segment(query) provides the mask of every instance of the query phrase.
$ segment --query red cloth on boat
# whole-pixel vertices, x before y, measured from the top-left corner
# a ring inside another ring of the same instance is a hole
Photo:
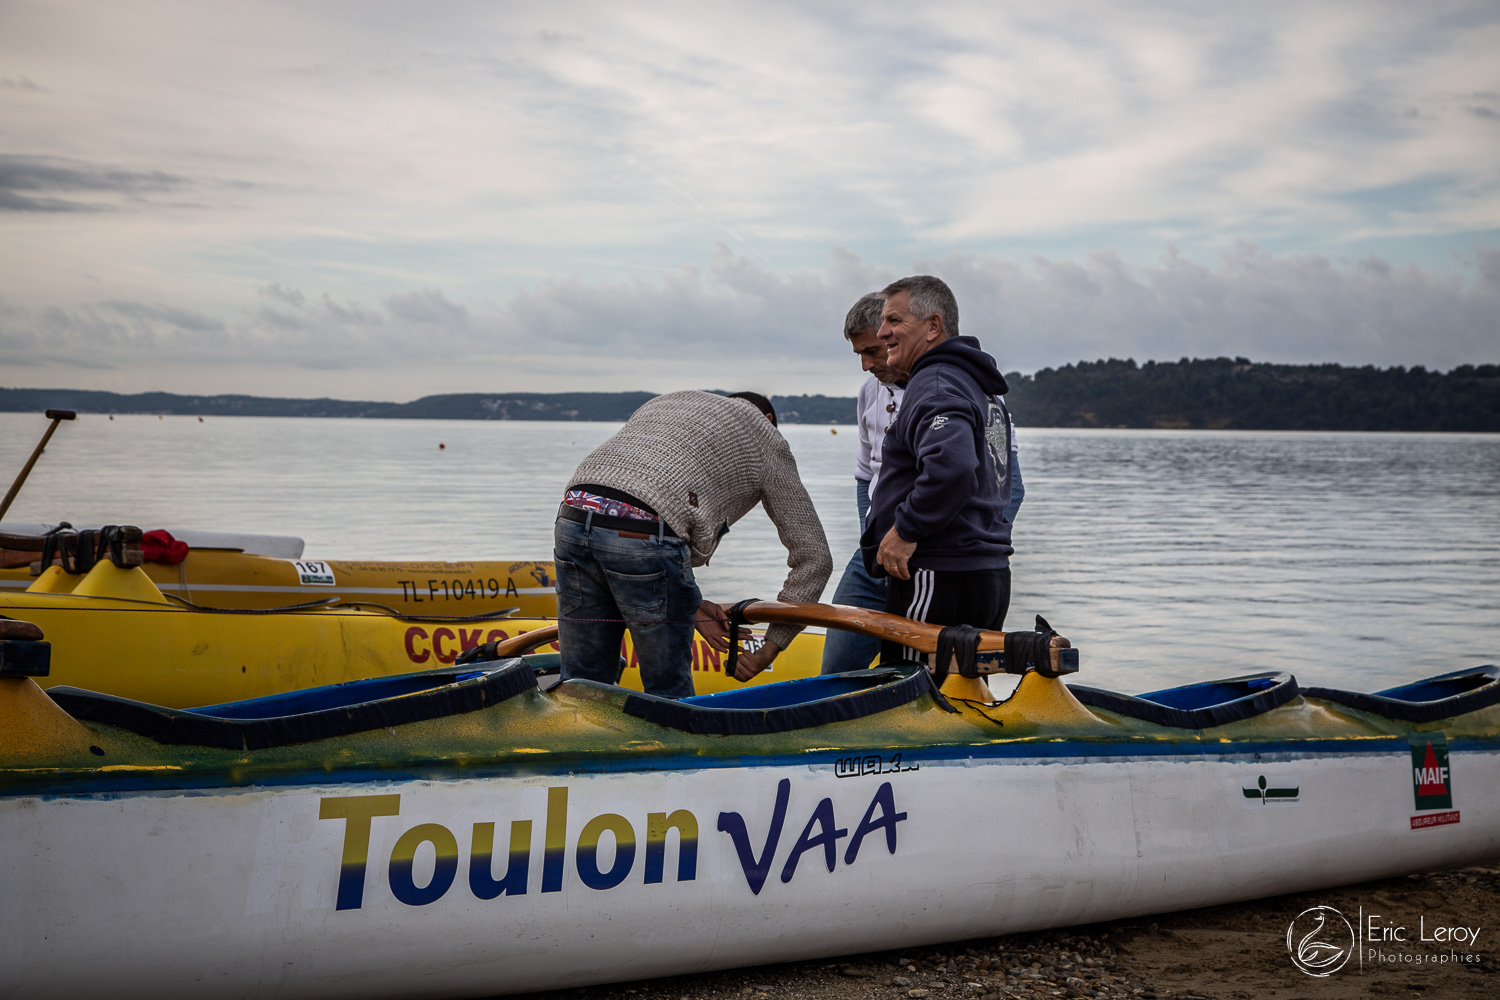
[[[175,538],[167,531],[158,529],[143,533],[142,542],[142,552],[145,560],[170,565],[182,562],[189,553],[189,544]]]

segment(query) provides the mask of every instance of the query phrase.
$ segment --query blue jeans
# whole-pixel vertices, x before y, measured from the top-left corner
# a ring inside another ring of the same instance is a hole
[[[870,667],[880,649],[880,639],[830,628],[827,634],[820,673],[826,674],[863,669]],[[885,579],[872,577],[865,569],[861,551],[856,550],[846,567],[833,598],[833,603],[883,611],[886,603],[887,587]],[[856,491],[861,529],[863,530],[869,505],[867,481],[856,479]]]
[[[695,614],[703,598],[693,575],[689,543],[676,537],[629,538],[612,529],[590,526],[559,518],[554,536],[562,679],[589,679],[613,685],[619,681],[621,641],[628,626],[639,663],[645,691],[673,699],[694,694],[691,666]]]

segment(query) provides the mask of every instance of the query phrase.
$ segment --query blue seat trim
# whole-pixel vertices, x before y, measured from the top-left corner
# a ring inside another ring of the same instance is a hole
[[[924,667],[916,665],[849,672],[753,687],[738,691],[673,700],[634,692],[625,699],[624,713],[681,731],[695,734],[748,735],[784,732],[866,717],[911,703],[930,694],[940,706],[952,711]]]
[[[1371,694],[1321,687],[1310,687],[1304,690],[1308,696],[1391,719],[1419,724],[1437,721],[1490,707],[1500,702],[1500,665],[1485,665],[1451,672]]]
[[[1272,710],[1296,698],[1301,691],[1295,678],[1286,672],[1268,672],[1225,680],[1199,683],[1147,693],[1137,697],[1080,685],[1069,685],[1069,690],[1082,704],[1164,726],[1185,729],[1206,729],[1252,718]]]
[[[485,709],[538,686],[531,666],[520,659],[511,659],[482,670],[468,668],[427,671],[349,682],[196,709],[177,710],[69,687],[56,687],[46,691],[55,703],[77,719],[121,728],[164,744],[255,750],[314,741]]]

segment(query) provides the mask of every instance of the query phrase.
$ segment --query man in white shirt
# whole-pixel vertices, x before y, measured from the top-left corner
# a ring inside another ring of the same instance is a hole
[[[905,388],[895,382],[896,375],[886,364],[887,346],[877,338],[885,297],[873,292],[862,297],[846,315],[844,334],[870,377],[860,386],[857,405],[858,445],[856,460],[856,500],[862,532],[869,503],[869,492],[878,477],[885,431],[894,420]],[[825,644],[821,670],[824,674],[867,668],[880,650],[878,639],[830,629]],[[861,554],[857,549],[846,567],[833,598],[833,603],[878,610],[885,608],[886,580],[873,578],[865,568]]]

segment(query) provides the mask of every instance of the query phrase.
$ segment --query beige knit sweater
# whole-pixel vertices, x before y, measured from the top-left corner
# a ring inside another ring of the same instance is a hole
[[[621,430],[583,460],[567,485],[595,484],[625,491],[650,505],[678,535],[689,542],[694,567],[708,563],[725,531],[758,503],[762,503],[788,552],[789,573],[778,599],[794,601],[817,601],[832,571],[832,560],[821,523],[797,471],[796,462],[784,437],[751,402],[699,391],[683,391],[656,397],[639,408]],[[769,629],[766,636],[784,650],[801,627],[777,624]]]

